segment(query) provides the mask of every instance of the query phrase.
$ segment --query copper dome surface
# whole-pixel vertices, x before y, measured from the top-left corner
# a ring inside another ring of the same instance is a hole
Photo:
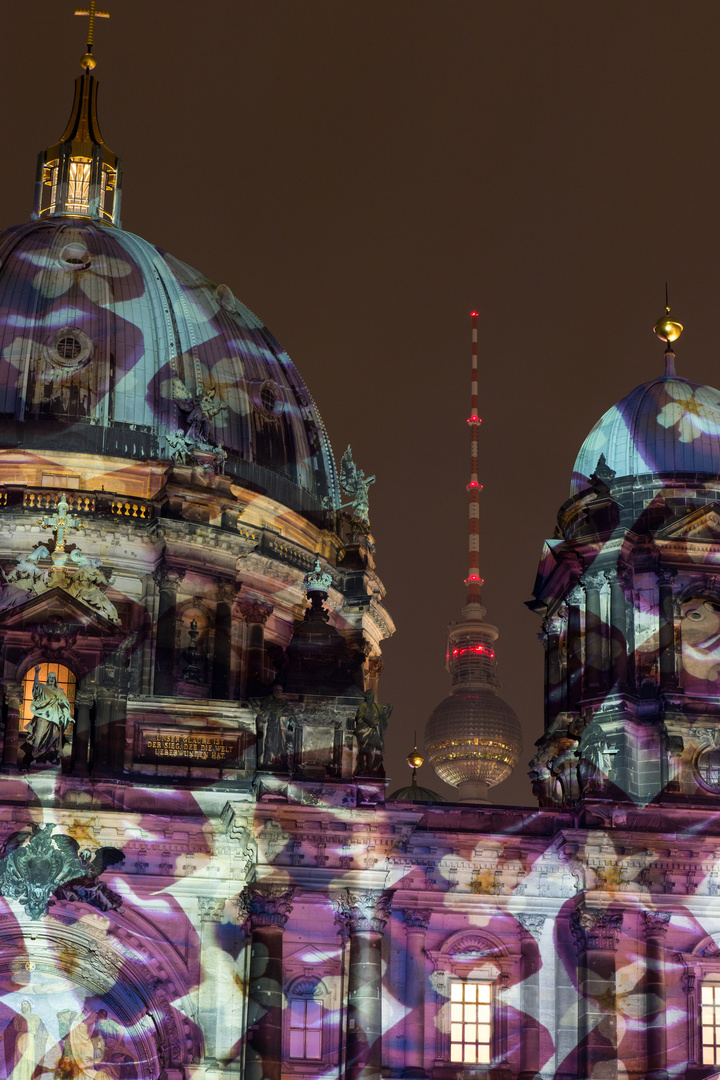
[[[617,478],[682,473],[699,473],[717,476],[720,471],[720,390],[673,376],[665,376],[640,385],[606,412],[596,423],[583,443],[574,466],[570,495],[574,496],[591,486],[590,479],[603,453],[608,469],[614,470]]]
[[[191,267],[132,233],[80,218],[44,218],[0,232],[0,416],[4,421],[3,446],[44,449],[60,428],[66,450],[152,459],[169,457],[167,438],[188,424],[178,400],[188,402],[210,392],[221,409],[213,416],[207,438],[228,453],[226,472],[301,509],[317,509],[327,497],[336,501],[337,485],[333,457],[320,415],[295,366],[262,322],[223,285],[218,286]]]

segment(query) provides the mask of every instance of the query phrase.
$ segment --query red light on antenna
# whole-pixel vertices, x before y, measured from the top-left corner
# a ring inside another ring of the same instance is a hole
[[[478,424],[482,423],[482,419],[476,414],[472,414],[467,420],[468,423],[473,424]]]
[[[478,317],[480,313],[474,310],[470,312],[471,316],[472,317]]]
[[[473,583],[477,583],[484,584],[484,580],[477,575],[473,574],[469,575],[467,579],[465,579],[465,584]]]
[[[481,485],[476,481],[472,481],[467,485],[467,489],[474,488],[480,489]]]

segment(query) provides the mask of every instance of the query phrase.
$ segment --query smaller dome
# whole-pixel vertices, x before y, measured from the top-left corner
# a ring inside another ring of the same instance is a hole
[[[681,473],[698,473],[716,476],[720,473],[720,390],[670,375],[640,385],[605,413],[595,425],[585,440],[575,462],[570,493],[571,497],[590,487],[600,456],[604,454],[607,466],[618,478]]]
[[[469,781],[492,787],[505,780],[517,763],[522,750],[522,737],[520,723],[513,709],[490,688],[479,691],[457,691],[445,699],[435,708],[428,721],[425,731],[425,747],[428,760],[439,777],[452,787]]]
[[[398,789],[387,797],[385,801],[416,803],[445,803],[447,800],[437,793],[429,789],[418,785],[413,778],[411,785]]]

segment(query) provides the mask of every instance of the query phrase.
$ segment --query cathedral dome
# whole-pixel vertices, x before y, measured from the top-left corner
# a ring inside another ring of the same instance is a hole
[[[45,451],[54,445],[61,430],[64,450],[146,460],[173,457],[173,446],[187,435],[227,454],[226,474],[299,510],[318,510],[327,497],[334,501],[338,492],[333,459],[321,417],[295,366],[261,321],[223,285],[215,285],[202,274],[139,237],[89,217],[48,216],[0,233],[0,416],[4,421],[3,446]]]
[[[585,440],[576,459],[571,486],[571,498],[591,486],[590,478],[595,472],[602,454],[605,466],[619,478],[682,473],[718,475],[720,471],[720,391],[708,386],[697,384],[671,374],[639,385],[600,418]]]

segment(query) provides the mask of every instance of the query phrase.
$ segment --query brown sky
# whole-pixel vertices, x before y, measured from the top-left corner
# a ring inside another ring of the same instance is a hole
[[[378,477],[370,498],[378,565],[398,631],[387,647],[381,697],[395,704],[387,760],[394,787],[410,777],[402,759],[449,685],[444,666],[445,626],[462,608],[465,553],[470,308],[481,308],[481,401],[482,559],[488,619],[498,625],[502,692],[522,719],[527,747],[514,776],[494,792],[495,802],[532,802],[525,766],[542,725],[542,661],[538,620],[526,610],[543,538],[551,534],[579,445],[599,415],[633,386],[661,372],[662,348],[649,331],[662,309],[664,282],[669,279],[673,312],[687,327],[677,349],[679,371],[697,382],[720,383],[717,360],[718,48],[720,8],[716,1],[508,0],[255,0],[108,0],[113,18],[97,23],[102,134],[125,162],[123,225],[228,285],[261,316],[291,355],[318,402],[338,459],[350,441],[358,464]],[[69,1],[36,0],[2,6],[0,56],[4,130],[0,225],[26,221],[31,207],[36,153],[59,136],[69,112],[85,32]],[[443,789],[426,766],[420,781]]]

